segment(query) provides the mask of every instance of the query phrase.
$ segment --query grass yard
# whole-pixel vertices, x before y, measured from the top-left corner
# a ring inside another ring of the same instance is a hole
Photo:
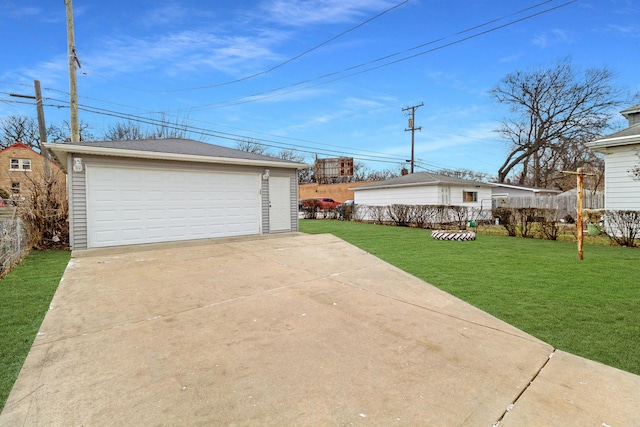
[[[529,333],[559,349],[640,375],[640,253],[640,249],[598,245],[585,245],[583,261],[578,261],[576,243],[479,234],[476,241],[468,242],[437,241],[430,237],[430,230],[329,220],[300,220],[300,230],[309,234],[330,233]]]
[[[70,251],[33,251],[5,277],[0,280],[0,410],[2,409],[25,360],[59,283],[65,268],[70,258]]]

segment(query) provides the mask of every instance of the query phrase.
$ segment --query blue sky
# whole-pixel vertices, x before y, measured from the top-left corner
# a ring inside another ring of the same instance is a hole
[[[86,109],[101,109],[102,114],[80,110],[80,117],[97,136],[120,116],[158,119],[163,116],[201,130],[188,137],[235,148],[235,139],[252,138],[274,146],[271,150],[297,149],[311,161],[315,152],[320,157],[352,156],[373,169],[393,169],[410,157],[411,137],[403,108],[424,103],[416,112],[416,126],[422,127],[415,140],[416,169],[464,168],[495,175],[506,154],[506,144],[494,131],[509,111],[492,99],[488,92],[509,72],[552,66],[567,55],[578,69],[609,67],[615,74],[614,85],[633,93],[640,92],[640,1],[632,0],[525,1],[483,0],[223,0],[208,1],[121,0],[75,0],[74,9],[76,47],[82,67],[78,72],[79,104]],[[68,98],[67,42],[64,1],[4,0],[0,4],[1,49],[0,54],[0,118],[16,114],[35,116],[35,107],[8,93],[33,94],[33,79],[41,80],[48,124],[68,120]]]

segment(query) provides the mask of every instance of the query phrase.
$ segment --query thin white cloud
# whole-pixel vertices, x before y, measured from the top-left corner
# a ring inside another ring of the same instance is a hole
[[[640,27],[635,25],[628,25],[624,26],[622,25],[613,24],[606,26],[609,31],[618,33],[624,36],[639,37],[640,35]]]
[[[393,3],[387,0],[352,0],[348,1],[342,0],[266,0],[259,9],[260,9],[268,20],[284,25],[293,26],[302,26],[311,24],[328,23],[335,23],[350,22],[357,18],[361,17],[368,13],[390,7]]]
[[[559,29],[553,29],[555,30],[548,31],[538,35],[532,40],[532,43],[537,46],[542,48],[546,48],[552,46],[562,44],[572,44],[572,39],[568,31]]]
[[[159,73],[171,75],[179,70],[203,72],[215,70],[234,75],[242,74],[248,70],[254,70],[264,61],[278,58],[270,47],[274,42],[269,36],[263,33],[258,36],[231,36],[214,32],[193,30],[166,34],[155,38],[140,38],[119,36],[103,40],[95,45],[101,46],[100,51],[86,53],[84,58],[87,68],[110,74],[124,73],[134,70],[148,70],[155,69]]]

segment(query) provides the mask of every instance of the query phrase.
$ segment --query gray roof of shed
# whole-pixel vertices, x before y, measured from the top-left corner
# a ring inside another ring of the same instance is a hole
[[[492,187],[490,184],[447,176],[439,174],[427,172],[418,172],[406,175],[354,188],[350,189],[354,191],[371,189],[390,188],[394,187],[436,185],[443,184]]]
[[[45,147],[55,155],[64,167],[67,153],[80,153],[101,155],[141,157],[170,160],[193,161],[199,161],[213,163],[227,163],[302,169],[308,165],[265,155],[248,152],[189,139],[171,138],[167,139],[157,139],[122,141],[91,141],[45,144]]]

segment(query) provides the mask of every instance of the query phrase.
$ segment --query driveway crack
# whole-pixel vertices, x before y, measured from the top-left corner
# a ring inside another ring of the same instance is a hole
[[[518,401],[523,395],[531,386],[549,362],[554,355],[557,349],[554,348],[552,352],[547,359],[537,371],[527,385],[523,389],[507,407],[500,417],[499,417],[497,421],[493,423],[492,427],[498,427],[501,422],[508,413],[514,408]]]

